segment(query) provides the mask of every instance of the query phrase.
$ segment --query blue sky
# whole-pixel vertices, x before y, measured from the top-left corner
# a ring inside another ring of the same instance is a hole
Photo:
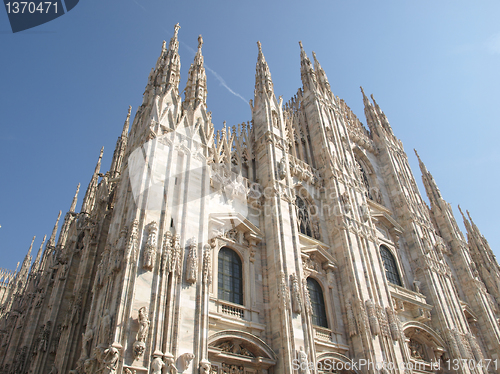
[[[105,146],[102,170],[107,170],[129,106],[135,111],[140,104],[150,69],[155,65],[163,41],[171,39],[174,24],[180,23],[181,90],[185,86],[187,71],[193,59],[199,33],[203,35],[208,91],[207,104],[217,128],[225,121],[231,126],[251,119],[248,102],[253,96],[257,43],[259,39],[271,71],[276,95],[288,100],[300,86],[299,39],[309,55],[314,50],[328,77],[334,93],[345,100],[365,124],[360,85],[375,98],[388,117],[395,133],[403,142],[420,189],[424,193],[417,161],[413,153],[415,147],[438,184],[445,199],[452,204],[457,219],[463,228],[456,204],[468,210],[498,256],[500,252],[500,240],[498,235],[500,204],[498,197],[500,151],[498,145],[500,134],[498,117],[500,76],[500,1],[362,1],[354,0],[265,2],[132,0],[112,1],[82,0],[71,12],[47,24],[12,35],[5,11],[0,10],[0,46],[1,50],[0,89],[0,267],[13,268],[22,260],[34,235],[36,250],[45,234],[50,234],[59,210],[68,211],[77,184],[82,183],[81,199],[92,174],[101,147]]]

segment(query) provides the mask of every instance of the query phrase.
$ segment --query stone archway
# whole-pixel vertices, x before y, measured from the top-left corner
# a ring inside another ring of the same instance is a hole
[[[246,332],[234,330],[223,330],[210,336],[208,340],[208,358],[211,364],[211,370],[210,374],[267,374],[277,361],[277,357],[273,350],[263,341],[255,335]]]

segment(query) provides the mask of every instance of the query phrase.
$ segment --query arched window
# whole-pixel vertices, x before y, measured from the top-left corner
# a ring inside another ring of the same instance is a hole
[[[296,202],[299,231],[303,234],[319,240],[321,239],[319,224],[317,220],[311,219],[311,206],[305,200],[298,196],[296,196]],[[314,216],[316,207],[314,205],[312,213]]]
[[[402,284],[397,268],[396,262],[394,257],[390,251],[384,246],[380,246],[380,252],[384,265],[386,272],[386,277],[389,282],[402,287]]]
[[[301,233],[306,235],[312,237],[311,222],[309,214],[308,208],[304,200],[298,196],[296,196],[296,201],[298,220],[299,229]]]
[[[364,185],[366,189],[365,194],[366,197],[373,200],[372,196],[371,195],[371,189],[370,185],[366,172],[361,163],[357,160],[356,160],[361,173],[360,175],[363,181]]]
[[[219,252],[218,257],[218,298],[230,302],[243,305],[243,296],[242,265],[240,257],[234,251],[224,246]]]
[[[312,278],[307,278],[307,285],[310,297],[312,309],[313,314],[312,319],[313,324],[322,327],[328,328],[327,318],[326,316],[324,299],[323,294],[321,287],[317,281]]]

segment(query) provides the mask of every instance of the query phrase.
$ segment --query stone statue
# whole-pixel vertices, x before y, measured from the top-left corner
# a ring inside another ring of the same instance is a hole
[[[149,232],[147,242],[144,250],[143,259],[143,268],[146,270],[152,271],[154,266],[154,261],[156,253],[156,249],[157,241],[156,236],[158,227],[156,222],[152,221],[149,225]]]
[[[93,338],[93,330],[89,328],[84,334],[82,332],[82,353],[81,357],[84,358],[89,357],[90,343],[90,342]]]
[[[198,264],[197,255],[197,242],[195,238],[192,238],[191,240],[189,256],[188,257],[186,267],[186,281],[190,283],[195,283],[197,279]]]
[[[94,368],[96,361],[97,360],[93,359],[89,358],[90,359],[85,360],[84,365],[84,369],[83,369],[85,374],[93,374],[94,372]]]
[[[210,374],[211,367],[211,363],[206,359],[202,359],[200,362],[200,374]]]
[[[160,374],[162,373],[162,369],[165,365],[164,361],[159,357],[157,356],[152,360],[151,364],[151,368],[152,374]]]
[[[291,274],[290,279],[291,277],[292,289],[292,309],[294,313],[300,314],[302,310],[302,300],[300,292],[300,287],[296,274]]]
[[[118,366],[119,355],[119,351],[114,347],[110,346],[112,347],[110,347],[104,351],[104,357],[103,362],[105,365],[104,372],[102,373],[107,374],[115,374]]]
[[[143,341],[147,338],[150,322],[150,321],[147,314],[147,308],[145,307],[141,307],[138,312],[138,316],[139,328],[137,335],[137,340],[139,341]]]
[[[302,346],[301,346],[298,352],[299,366],[299,372],[302,374],[309,374],[309,366],[307,353],[304,351]]]
[[[173,355],[168,352],[166,353],[165,353],[164,357],[166,369],[166,374],[176,374],[179,372],[178,371],[175,365],[175,361]]]
[[[194,359],[195,355],[191,353],[183,353],[179,358],[180,363],[181,365],[182,371],[186,370],[189,366],[192,360]]]
[[[101,342],[106,343],[106,342],[109,338],[110,333],[111,329],[111,318],[110,313],[108,309],[106,309],[103,317],[101,321],[101,331],[100,338]]]
[[[414,289],[416,293],[420,293],[420,288],[421,282],[417,280],[414,280],[413,283]]]

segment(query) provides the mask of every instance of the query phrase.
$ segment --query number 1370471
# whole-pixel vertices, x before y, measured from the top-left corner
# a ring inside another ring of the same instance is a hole
[[[9,2],[5,4],[7,9],[7,13],[15,13],[13,14],[22,13],[20,14],[27,13],[50,13],[58,13],[57,2]]]

